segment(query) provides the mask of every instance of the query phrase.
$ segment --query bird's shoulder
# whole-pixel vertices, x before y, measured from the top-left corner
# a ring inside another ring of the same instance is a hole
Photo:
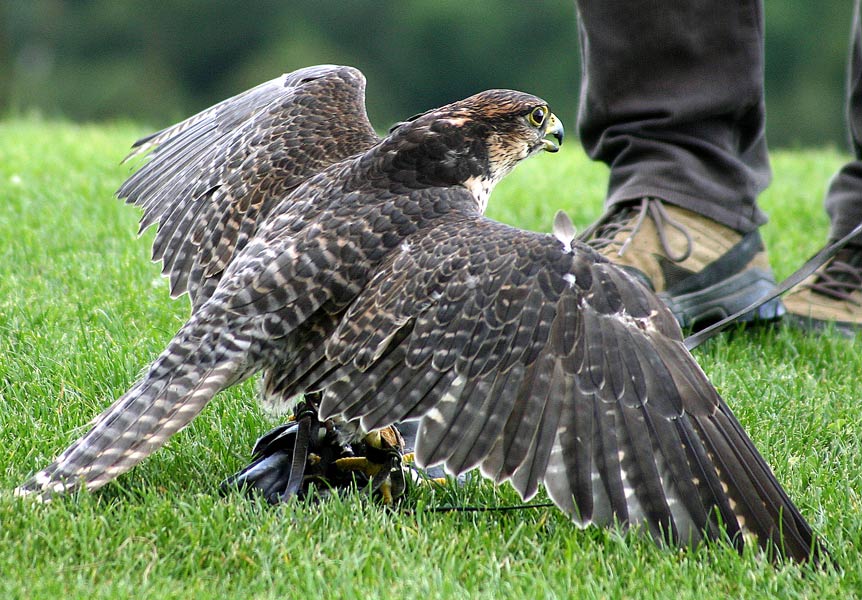
[[[478,356],[487,368],[516,360],[530,362],[551,343],[551,350],[567,357],[577,345],[584,348],[584,334],[604,332],[610,338],[655,336],[676,344],[682,337],[674,318],[658,298],[639,281],[578,241],[565,244],[554,236],[515,228],[478,215],[465,216],[453,214],[441,218],[433,227],[418,231],[401,242],[351,305],[336,334],[330,339],[327,354],[337,362],[353,362],[361,369],[377,359],[397,330],[409,324],[411,331],[411,346],[418,352],[410,361],[419,364],[445,338],[453,338],[456,351],[437,361],[437,368],[446,369],[456,363],[469,372],[480,368],[468,366],[463,347],[478,348],[484,338],[494,339],[500,352],[495,359],[489,354]],[[561,338],[550,336],[553,329]]]

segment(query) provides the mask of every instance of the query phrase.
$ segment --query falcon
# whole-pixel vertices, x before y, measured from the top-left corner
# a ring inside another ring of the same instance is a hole
[[[350,67],[316,66],[289,73],[220,103],[180,123],[137,142],[134,153],[149,153],[149,160],[121,186],[118,195],[143,209],[141,230],[158,223],[153,252],[176,295],[189,293],[192,315],[136,384],[95,419],[89,431],[17,490],[44,500],[81,488],[97,489],[139,463],[187,425],[219,391],[262,371],[265,403],[279,406],[304,393],[321,421],[337,417],[361,432],[374,432],[400,421],[419,421],[415,452],[418,465],[441,465],[455,475],[477,468],[496,483],[508,481],[528,500],[542,483],[553,502],[579,524],[636,526],[662,543],[689,545],[708,539],[726,539],[740,550],[750,542],[801,562],[817,557],[820,542],[687,349],[674,317],[651,291],[577,240],[568,218],[558,216],[553,235],[524,231],[483,217],[492,188],[521,161],[543,151],[557,152],[564,130],[543,99],[512,90],[490,90],[416,116],[378,137],[365,115],[363,74]]]

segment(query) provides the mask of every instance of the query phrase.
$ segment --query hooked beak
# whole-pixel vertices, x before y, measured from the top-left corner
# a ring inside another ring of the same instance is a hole
[[[548,119],[545,131],[545,136],[543,149],[548,152],[556,152],[559,150],[564,138],[564,129],[561,121],[552,113]],[[556,144],[553,140],[547,139],[547,136],[551,136],[556,139]]]

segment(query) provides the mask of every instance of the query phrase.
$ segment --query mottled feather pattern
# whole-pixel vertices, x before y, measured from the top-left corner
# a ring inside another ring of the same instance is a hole
[[[165,443],[169,437],[184,427],[197,415],[216,392],[239,381],[256,370],[247,361],[248,341],[232,335],[210,319],[208,313],[200,313],[184,326],[139,382],[94,420],[90,431],[58,457],[50,466],[34,476],[28,484],[38,486],[46,497],[85,485],[93,489],[103,485],[131,468]]]
[[[193,303],[201,290],[213,291],[206,281],[219,276],[237,251],[242,249],[273,205],[286,198],[295,186],[329,165],[369,148],[379,140],[365,117],[364,100],[365,79],[357,70],[346,67],[322,66],[301,70],[270,81],[205,111],[140,143],[139,153],[151,152],[149,160],[119,189],[119,196],[145,209],[141,229],[156,222],[160,225],[153,248],[153,260],[163,260],[163,272],[170,277],[173,296],[194,289]]]
[[[527,499],[544,484],[555,503],[578,523],[640,525],[659,541],[686,544],[727,534],[739,549],[752,533],[763,548],[775,547],[796,560],[807,560],[820,543],[683,344],[676,320],[652,292],[575,239],[570,220],[557,215],[553,236],[523,231],[481,216],[490,191],[518,162],[541,151],[558,149],[544,137],[562,138],[562,130],[542,99],[510,90],[491,90],[419,115],[378,139],[364,114],[364,77],[349,67],[321,66],[294,72],[250,90],[139,142],[138,151],[151,157],[121,188],[119,194],[143,209],[142,227],[158,223],[153,257],[161,259],[173,293],[190,292],[193,315],[143,377],[99,418],[91,430],[18,490],[46,499],[76,487],[98,488],[146,457],[191,420],[220,389],[262,370],[267,403],[284,406],[299,392],[320,398],[320,418],[341,417],[371,431],[402,420],[420,419],[416,450],[419,464],[442,464],[454,475],[476,467],[496,482],[509,481]]]
[[[726,477],[739,464],[727,457],[728,441],[716,437],[722,429],[735,438],[740,428],[692,358],[682,351],[682,337],[669,312],[651,293],[586,247],[563,248],[555,238],[519,231],[477,216],[470,222],[444,220],[424,237],[413,235],[356,300],[328,344],[327,358],[347,366],[333,371],[318,386],[326,389],[321,409],[323,417],[348,409],[350,418],[362,418],[364,427],[380,427],[408,416],[418,403],[426,408],[416,449],[420,464],[444,463],[454,475],[480,464],[484,474],[497,481],[510,479],[521,494],[529,498],[543,480],[556,503],[582,523],[642,522],[657,539],[685,543],[719,535],[720,521],[737,544],[756,516],[761,515],[754,529],[777,541],[778,522],[799,553],[805,553],[811,542],[811,532],[747,440],[738,457],[758,466],[751,475]],[[429,400],[412,395],[410,388],[387,387],[385,419],[378,408],[361,411],[379,383],[380,353],[396,354],[391,341],[400,336],[407,348],[398,381],[410,382],[431,371],[455,373],[452,385]],[[771,489],[769,504],[740,492],[762,486]],[[710,463],[720,460],[734,466],[717,471]]]

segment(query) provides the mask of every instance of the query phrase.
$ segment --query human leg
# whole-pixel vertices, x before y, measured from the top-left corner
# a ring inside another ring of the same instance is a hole
[[[838,331],[851,334],[862,328],[862,239],[857,238],[823,266],[816,273],[788,295],[785,301],[790,321],[807,327],[824,328],[833,324]],[[847,121],[854,158],[839,171],[831,182],[826,195],[825,206],[831,220],[830,241],[841,239],[862,221],[862,22],[860,18],[860,2],[856,0],[855,4],[847,83]]]
[[[582,142],[590,157],[610,165],[606,215],[584,235],[612,260],[632,269],[663,296],[683,326],[700,326],[744,307],[775,284],[757,229],[766,219],[755,203],[757,195],[769,184],[770,172],[764,133],[763,74],[763,21],[759,0],[722,3],[711,1],[630,2],[626,0],[578,1],[583,71],[579,125]],[[769,319],[780,314],[780,303],[772,302],[758,315]]]

